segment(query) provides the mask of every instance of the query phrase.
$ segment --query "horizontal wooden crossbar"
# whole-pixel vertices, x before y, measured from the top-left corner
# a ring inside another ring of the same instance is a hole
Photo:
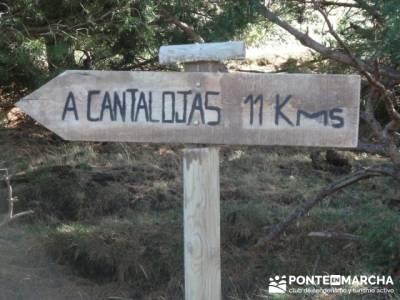
[[[232,42],[211,43],[197,44],[179,45],[161,46],[159,54],[159,62],[164,65],[188,62],[205,61],[221,61],[232,59],[245,59],[245,43],[241,41],[230,41]]]

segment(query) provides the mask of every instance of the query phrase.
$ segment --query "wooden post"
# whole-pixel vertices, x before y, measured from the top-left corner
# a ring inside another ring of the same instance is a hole
[[[185,149],[183,163],[184,191],[184,252],[185,274],[185,300],[217,300],[221,299],[221,272],[220,249],[220,192],[219,169],[219,150],[214,147],[208,148]]]
[[[220,246],[220,190],[219,167],[219,149],[215,147],[209,147],[205,148],[188,148],[184,150],[183,163],[184,198],[184,254],[185,276],[185,300],[206,300],[213,299],[217,300],[221,299],[221,269]],[[199,62],[186,62],[184,65],[184,72],[226,72],[227,68],[224,64],[217,61],[203,61]]]
[[[219,149],[214,147],[208,148],[188,148],[184,150],[183,163],[184,198],[184,252],[185,274],[185,300],[221,300],[221,269],[220,246],[220,190],[219,167]],[[243,59],[245,55],[245,44],[241,41],[237,42],[163,46],[161,46],[159,60],[161,64],[184,63],[184,72],[227,72],[227,68],[222,62],[227,59]]]

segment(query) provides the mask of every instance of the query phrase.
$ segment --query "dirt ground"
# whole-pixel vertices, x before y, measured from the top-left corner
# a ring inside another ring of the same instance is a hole
[[[129,292],[129,288],[116,283],[99,285],[91,281],[78,276],[67,266],[63,266],[58,264],[48,256],[41,242],[33,237],[30,237],[23,227],[16,225],[0,230],[0,300],[75,300],[112,299],[116,300],[133,299],[126,296]]]

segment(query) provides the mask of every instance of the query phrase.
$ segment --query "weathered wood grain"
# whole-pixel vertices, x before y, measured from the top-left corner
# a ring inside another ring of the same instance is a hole
[[[241,41],[230,41],[232,42],[208,43],[164,46],[160,47],[159,56],[159,60],[160,64],[172,64],[188,62],[207,61],[221,61],[232,59],[245,59],[245,44]]]
[[[219,152],[217,148],[198,148],[196,149],[185,149],[183,161],[184,193],[184,230],[185,296],[185,300],[217,300],[221,299],[221,273],[220,250],[220,201],[219,158]]]
[[[200,62],[190,62],[184,63],[184,71],[187,72],[227,72],[227,67],[223,63],[215,61],[202,61]]]
[[[185,255],[185,300],[210,299],[221,300],[221,279],[220,238],[220,224],[219,161],[218,149],[212,148],[192,149],[184,149],[184,164],[188,166],[187,173],[184,172],[183,178],[184,182],[185,197],[190,197],[198,191],[192,189],[203,186],[202,193],[190,198],[185,198],[184,202],[190,205],[184,205],[184,245]],[[227,72],[226,66],[222,63],[214,61],[202,62],[184,63],[184,72]],[[206,254],[199,257],[193,254],[192,249],[193,239],[197,235],[197,240],[202,242],[201,251]],[[212,189],[205,187],[202,183],[208,184],[207,180],[212,180]],[[199,165],[192,164],[192,158],[200,158]],[[206,207],[207,209],[198,210],[198,207]],[[217,228],[210,227],[208,226],[217,224]],[[195,268],[198,264],[202,268]],[[192,175],[185,177],[186,174]]]
[[[173,143],[273,145],[312,146],[327,147],[356,147],[358,136],[360,89],[360,77],[356,75],[273,74],[212,73],[206,72],[124,72],[102,71],[66,71],[16,104],[39,122],[65,139],[70,140],[136,142]],[[260,115],[261,103],[264,109]],[[121,107],[125,97],[125,107]]]

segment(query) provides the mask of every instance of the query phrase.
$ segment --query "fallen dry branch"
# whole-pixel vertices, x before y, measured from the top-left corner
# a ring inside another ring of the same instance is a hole
[[[396,169],[392,166],[382,165],[378,166],[370,167],[356,171],[346,176],[340,178],[334,181],[314,195],[308,198],[305,202],[305,204],[299,207],[284,220],[278,224],[274,226],[272,230],[264,237],[259,239],[256,245],[258,247],[270,249],[270,243],[281,235],[287,228],[305,215],[315,206],[321,202],[327,197],[342,189],[359,181],[373,177],[382,176],[389,176],[394,178],[400,182],[400,170]]]
[[[357,235],[346,233],[330,231],[322,231],[320,232],[311,232],[307,235],[310,237],[313,237],[331,239],[343,240],[360,241],[361,239],[361,237]]]
[[[16,219],[28,215],[35,213],[31,210],[29,210],[14,214],[14,203],[18,201],[17,197],[13,197],[13,191],[11,183],[11,180],[7,169],[0,169],[0,171],[6,172],[5,173],[4,179],[8,192],[8,199],[7,197],[8,205],[8,212],[6,218],[0,222],[0,228],[4,227],[5,226]]]

